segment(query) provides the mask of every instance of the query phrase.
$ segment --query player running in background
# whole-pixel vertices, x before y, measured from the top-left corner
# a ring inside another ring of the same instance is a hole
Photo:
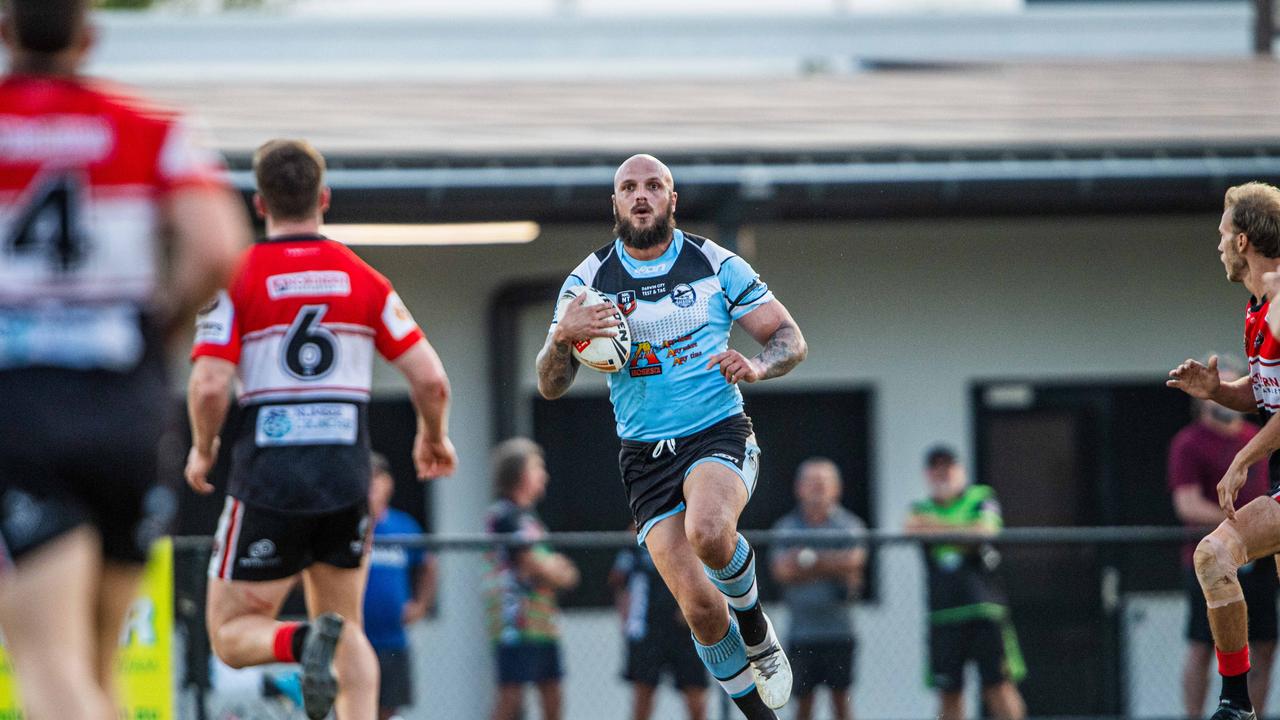
[[[246,252],[228,287],[200,316],[188,392],[193,441],[186,468],[187,482],[200,494],[214,491],[206,476],[213,465],[234,379],[243,413],[235,432],[228,492],[209,569],[207,623],[214,653],[233,668],[276,662],[301,662],[305,707],[310,718],[323,718],[334,705],[340,718],[374,718],[377,713],[378,668],[375,653],[360,628],[367,542],[370,457],[367,412],[375,350],[407,378],[419,421],[413,456],[420,479],[452,473],[456,460],[447,432],[449,386],[442,363],[387,280],[344,246],[318,233],[331,195],[324,183],[324,159],[303,141],[274,140],[257,149],[253,163],[258,189],[253,206],[266,221],[267,237]],[[281,623],[275,617],[301,572],[311,623]]]
[[[1273,326],[1280,318],[1268,318],[1272,292],[1263,276],[1280,268],[1280,188],[1255,182],[1228,189],[1219,226],[1219,254],[1229,281],[1243,284],[1252,296],[1245,311],[1244,347],[1249,363],[1249,376],[1225,383],[1220,377],[1215,356],[1206,365],[1190,358],[1170,372],[1169,386],[1240,412],[1258,412],[1266,419],[1263,427],[1236,455],[1217,486],[1217,500],[1228,518],[1198,544],[1192,560],[1205,597],[1222,683],[1219,706],[1212,717],[1218,720],[1252,720],[1255,716],[1248,692],[1249,657],[1247,614],[1244,592],[1238,578],[1238,569],[1248,562],[1280,552],[1280,503],[1273,499],[1280,490],[1280,454],[1272,454],[1280,445],[1280,422],[1274,415],[1280,407],[1280,340]],[[1237,510],[1234,499],[1247,481],[1249,468],[1269,456],[1270,497],[1258,497]]]
[[[115,88],[81,78],[78,73],[94,43],[88,0],[7,0],[0,28],[10,67],[0,83],[0,439],[0,627],[15,668],[27,719],[115,719],[114,668],[122,621],[134,598],[151,541],[165,532],[175,504],[167,491],[156,490],[157,454],[169,393],[164,366],[165,342],[225,280],[250,232],[239,202],[226,183],[220,157],[194,144],[181,116],[157,110]]]
[[[759,449],[737,385],[782,376],[804,359],[808,349],[796,322],[745,260],[707,239],[682,232],[673,225],[677,200],[672,173],[653,156],[635,155],[620,166],[614,180],[615,239],[586,258],[567,278],[560,294],[574,286],[591,286],[607,294],[628,318],[634,341],[629,366],[608,377],[622,450],[620,460],[623,482],[639,535],[691,626],[699,656],[748,719],[769,718],[790,698],[791,668],[757,597],[754,550],[736,528],[757,480]],[[537,361],[539,390],[548,400],[562,396],[573,383],[579,365],[570,352],[573,341],[613,335],[607,318],[614,310],[607,304],[585,307],[585,294],[567,305],[562,316],[555,318]],[[751,359],[727,347],[731,326],[737,321],[764,349]]]

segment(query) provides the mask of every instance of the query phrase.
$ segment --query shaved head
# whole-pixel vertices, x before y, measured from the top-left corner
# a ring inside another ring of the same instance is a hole
[[[674,189],[673,175],[667,166],[655,157],[648,154],[636,154],[624,161],[615,172],[614,187],[617,188],[624,177],[634,174],[660,177],[665,183],[669,189]]]
[[[622,163],[615,173],[613,203],[615,223],[614,233],[627,247],[642,251],[659,248],[658,253],[672,240],[675,223],[674,216],[677,198],[672,174],[665,164],[649,154],[636,154]]]

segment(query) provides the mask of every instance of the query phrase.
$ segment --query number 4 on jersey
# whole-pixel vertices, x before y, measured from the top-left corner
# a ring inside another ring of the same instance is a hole
[[[69,272],[76,269],[84,258],[85,245],[80,228],[78,214],[80,189],[79,184],[71,175],[60,175],[48,180],[34,193],[33,198],[18,215],[4,245],[7,252],[17,256],[43,255],[49,259],[52,269],[58,272]]]

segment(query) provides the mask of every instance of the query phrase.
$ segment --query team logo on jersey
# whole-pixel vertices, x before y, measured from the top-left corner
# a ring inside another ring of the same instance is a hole
[[[1254,347],[1254,351],[1257,352],[1259,351],[1264,340],[1264,333],[1260,332],[1255,336]]]
[[[264,434],[271,438],[277,439],[285,436],[292,430],[293,425],[290,419],[288,411],[282,408],[273,408],[266,411],[266,415],[261,424],[263,429]]]
[[[661,362],[650,341],[641,341],[634,347],[630,364],[629,373],[631,377],[641,377],[657,375],[663,373]]]
[[[624,316],[630,315],[637,308],[637,302],[635,292],[630,290],[620,292],[617,296],[617,306]]]
[[[671,297],[672,301],[677,307],[684,308],[692,307],[696,301],[696,292],[690,285],[682,283],[676,286],[671,292]]]

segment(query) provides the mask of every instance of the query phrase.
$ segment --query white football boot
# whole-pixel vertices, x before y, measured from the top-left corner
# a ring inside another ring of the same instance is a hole
[[[791,695],[793,675],[789,661],[774,631],[773,625],[766,615],[767,634],[764,642],[759,645],[748,647],[748,658],[753,678],[759,695],[766,705],[773,709],[779,709],[787,703]]]

